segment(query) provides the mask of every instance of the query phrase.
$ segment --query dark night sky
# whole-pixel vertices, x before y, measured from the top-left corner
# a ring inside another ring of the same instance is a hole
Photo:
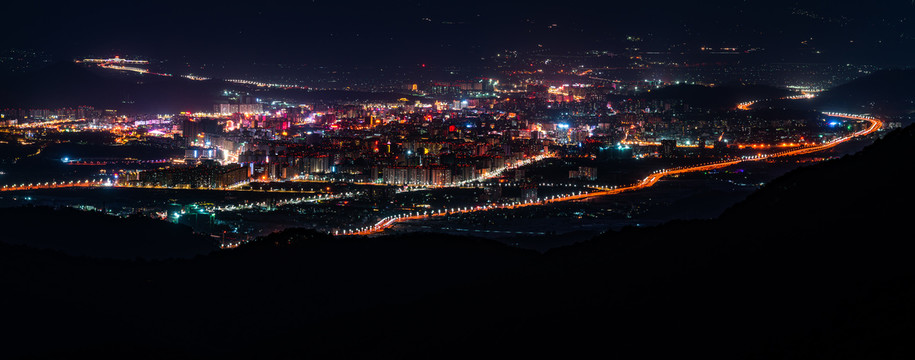
[[[455,63],[490,55],[502,49],[533,49],[539,44],[551,49],[621,51],[629,34],[645,39],[640,47],[664,49],[675,43],[693,49],[699,46],[753,46],[766,48],[773,61],[793,61],[813,49],[825,51],[829,61],[911,66],[915,61],[915,4],[910,0],[860,2],[760,0],[728,1],[562,1],[540,2],[495,1],[338,1],[316,0],[283,3],[269,1],[227,2],[80,2],[60,3],[18,1],[3,3],[0,46],[39,49],[63,59],[91,55],[131,54],[158,59],[190,58],[194,61],[318,63]]]

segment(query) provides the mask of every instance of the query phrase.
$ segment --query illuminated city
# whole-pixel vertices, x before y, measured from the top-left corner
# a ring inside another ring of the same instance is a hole
[[[230,10],[225,4],[183,5],[182,26],[166,29],[148,9],[52,9],[46,16],[57,25],[5,41],[0,63],[0,207],[8,234],[0,238],[0,266],[10,269],[2,284],[15,293],[7,306],[36,309],[63,302],[41,321],[61,327],[51,332],[53,346],[40,350],[42,327],[20,314],[10,321],[20,331],[11,358],[68,358],[77,356],[177,358],[420,357],[475,356],[494,346],[492,355],[580,357],[591,352],[653,358],[699,354],[720,358],[849,353],[851,357],[904,357],[912,351],[891,351],[906,332],[881,320],[859,320],[883,302],[901,325],[915,322],[903,309],[911,293],[909,248],[895,236],[912,193],[907,185],[915,110],[913,5],[899,2],[860,12],[857,6],[822,7],[785,1],[729,3],[704,8],[664,1],[622,5],[581,2],[554,5],[493,3],[328,4],[320,2]],[[846,345],[859,326],[880,335]],[[7,13],[37,12],[35,5],[16,4]],[[669,342],[684,352],[646,348]],[[24,20],[10,20],[4,27],[26,28]],[[116,300],[117,284],[123,284],[124,302]],[[156,37],[139,30],[154,23]]]

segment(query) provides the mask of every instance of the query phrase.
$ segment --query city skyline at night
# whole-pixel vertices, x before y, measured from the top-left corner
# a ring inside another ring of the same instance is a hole
[[[301,2],[15,3],[0,5],[0,174],[0,282],[6,337],[0,358],[346,358],[587,357],[660,358],[698,356],[713,358],[909,358],[915,269],[907,236],[915,138],[915,5],[907,0],[872,3],[777,1],[512,2],[504,1],[310,1]]]

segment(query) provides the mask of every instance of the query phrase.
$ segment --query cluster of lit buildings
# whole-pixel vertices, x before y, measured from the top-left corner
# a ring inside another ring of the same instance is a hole
[[[557,156],[602,159],[624,159],[645,157],[722,156],[729,151],[769,144],[803,144],[816,141],[815,136],[839,136],[840,128],[830,135],[832,125],[804,115],[768,118],[752,112],[703,108],[684,101],[639,95],[669,84],[658,80],[615,80],[604,78],[603,69],[506,70],[504,79],[480,78],[409,85],[407,90],[423,100],[325,102],[297,105],[262,100],[249,93],[224,91],[225,99],[213,105],[213,113],[183,113],[172,116],[130,118],[92,108],[12,110],[0,110],[0,120],[32,122],[55,119],[106,119],[107,129],[117,132],[123,141],[155,141],[184,149],[184,157],[162,169],[148,170],[130,176],[126,181],[151,186],[227,187],[250,181],[280,181],[300,179],[400,185],[451,186],[483,178],[520,162],[549,153]],[[569,178],[593,181],[598,178],[594,167],[582,166],[569,171]],[[118,59],[85,59],[85,63],[113,66],[147,63]],[[556,65],[546,58],[541,65],[548,69]],[[266,84],[231,81],[261,87]],[[608,54],[591,54],[599,58]]]
[[[210,161],[245,169],[247,178],[257,181],[280,181],[301,179],[383,184],[440,186],[457,184],[478,179],[529,158],[547,153],[572,156],[617,159],[650,156],[673,158],[683,156],[720,156],[745,144],[766,143],[801,143],[805,138],[815,136],[810,124],[818,119],[795,118],[757,119],[752,113],[731,111],[715,112],[689,106],[680,101],[631,100],[612,103],[597,97],[574,98],[567,104],[556,108],[557,102],[528,96],[494,100],[471,107],[457,108],[399,102],[380,104],[315,105],[281,108],[254,114],[188,114],[174,118],[172,127],[174,136],[183,138],[186,147],[184,167],[201,167]],[[584,166],[570,172],[571,179],[597,180],[595,168]],[[208,179],[194,182],[219,187],[230,183]],[[561,87],[546,92],[566,91]],[[175,183],[173,179],[159,183]],[[698,152],[682,148],[697,148]]]
[[[74,108],[65,108],[49,109],[45,108],[29,109],[10,108],[8,109],[0,109],[0,121],[7,125],[22,123],[63,119],[94,119],[106,116],[117,116],[116,110],[98,110],[91,106],[79,106]]]

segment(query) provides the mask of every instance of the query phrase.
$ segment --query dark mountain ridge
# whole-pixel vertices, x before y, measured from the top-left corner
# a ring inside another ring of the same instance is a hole
[[[176,76],[170,77],[100,69],[69,62],[58,62],[30,73],[15,75],[0,80],[0,108],[74,108],[81,105],[93,106],[99,109],[115,109],[128,114],[141,113],[166,114],[182,112],[211,112],[224,90],[234,90],[251,93],[261,97],[286,100],[292,103],[333,103],[395,102],[403,98],[410,102],[417,100],[416,96],[393,93],[335,90],[273,89],[232,83],[217,79],[196,81]]]
[[[173,113],[183,111],[211,111],[213,104],[224,87],[215,81],[195,81],[178,77],[165,77],[150,75],[124,73],[92,68],[70,62],[59,62],[37,71],[12,77],[5,79],[0,87],[0,106],[5,107],[34,108],[57,108],[87,105],[102,109],[114,109],[130,113]]]
[[[642,98],[657,100],[681,100],[690,106],[713,109],[732,109],[734,105],[743,102],[762,99],[772,99],[790,95],[789,90],[763,85],[747,85],[733,83],[714,86],[684,84],[668,86],[640,94]]]
[[[465,357],[483,351],[490,355],[576,357],[600,355],[630,358],[658,358],[698,354],[708,358],[909,358],[914,354],[907,344],[912,332],[915,268],[908,257],[915,248],[905,236],[910,215],[905,209],[915,198],[908,181],[915,167],[907,158],[915,154],[915,126],[892,133],[856,155],[794,171],[774,181],[715,220],[677,221],[658,227],[611,232],[584,243],[550,251],[508,280],[453,292],[415,306],[358,314],[322,327],[321,333],[298,333],[251,349],[275,349],[278,355],[340,355],[356,357]],[[290,341],[307,334],[305,341]]]
[[[891,69],[878,71],[829,90],[813,100],[813,105],[825,111],[834,111],[854,113],[869,113],[883,116],[896,117],[915,113],[915,73],[915,69]]]

